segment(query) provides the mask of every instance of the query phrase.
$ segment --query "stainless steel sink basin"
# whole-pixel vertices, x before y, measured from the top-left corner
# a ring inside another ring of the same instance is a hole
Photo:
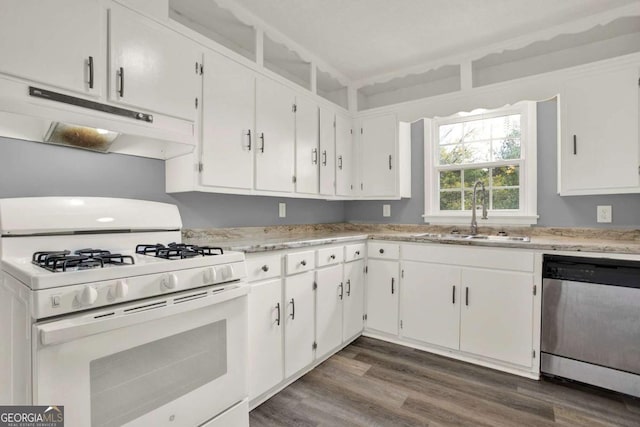
[[[412,237],[422,237],[430,239],[445,240],[473,240],[500,241],[509,242],[507,241],[520,242],[530,242],[530,237],[524,236],[513,236],[491,235],[484,235],[452,234],[421,233],[413,234]]]

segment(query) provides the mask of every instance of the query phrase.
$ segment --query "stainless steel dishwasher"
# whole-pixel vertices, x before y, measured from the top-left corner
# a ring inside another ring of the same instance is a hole
[[[541,366],[542,373],[567,378],[640,397],[640,261],[545,255],[543,270]]]

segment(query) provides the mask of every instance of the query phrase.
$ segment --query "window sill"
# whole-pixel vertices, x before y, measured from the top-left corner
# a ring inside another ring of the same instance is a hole
[[[512,215],[501,213],[489,213],[488,219],[481,219],[481,215],[477,215],[478,226],[489,225],[496,226],[505,225],[503,226],[516,225],[537,225],[538,215]],[[471,220],[471,213],[466,213],[462,215],[441,214],[429,215],[423,215],[424,223],[435,224],[460,225],[469,225]]]

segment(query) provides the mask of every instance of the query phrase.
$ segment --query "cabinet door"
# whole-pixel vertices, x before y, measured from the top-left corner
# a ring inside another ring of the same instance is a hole
[[[448,266],[415,262],[405,262],[402,267],[403,271],[401,304],[402,336],[431,344],[458,350],[459,348],[460,304],[460,268]]]
[[[202,145],[202,158],[203,168],[201,176],[203,185],[208,185],[233,188],[251,189],[253,182],[253,155],[256,143],[254,132],[255,94],[255,75],[253,71],[223,56],[211,51],[207,51],[204,60],[203,92]]]
[[[320,111],[320,194],[325,195],[335,195],[335,141],[336,129],[335,114],[329,109],[321,106]]]
[[[368,266],[367,283],[367,328],[395,335],[398,335],[398,275],[399,267],[397,261],[375,260],[369,260]]]
[[[100,95],[106,67],[106,55],[100,47],[104,28],[101,24],[101,12],[99,0],[60,0],[55,2],[35,0],[5,0],[0,3],[0,68],[0,72],[35,82],[42,83],[77,92]],[[93,62],[93,88],[90,87],[90,62]]]
[[[561,147],[561,194],[596,194],[634,192],[640,191],[640,180],[638,170],[640,157],[638,140],[639,102],[638,80],[639,74],[637,67],[614,71],[573,79],[567,82],[561,95],[563,137]]]
[[[314,338],[314,321],[315,317],[313,288],[314,280],[314,272],[310,271],[286,278],[285,289],[284,313],[285,317],[285,376],[289,377],[310,364],[313,360],[314,354],[313,348]]]
[[[319,186],[319,113],[317,104],[305,97],[299,96],[296,99],[295,128],[296,130],[296,183],[295,188],[297,193],[318,194]]]
[[[266,78],[258,78],[256,84],[256,135],[257,139],[256,152],[256,189],[271,191],[293,192],[295,123],[293,108],[295,97],[294,92],[284,86]]]
[[[252,399],[259,396],[276,385],[284,379],[283,336],[284,313],[282,303],[282,279],[277,279],[252,285],[248,303],[249,313],[249,398]]]
[[[345,295],[343,279],[343,266],[342,264],[331,267],[321,269],[316,272],[317,276],[317,288],[316,292],[317,314],[316,322],[317,348],[317,356],[321,357],[338,347],[342,342],[343,312],[343,302]]]
[[[110,99],[119,103],[195,122],[197,111],[196,100],[200,94],[200,83],[199,66],[195,66],[201,62],[200,50],[194,42],[136,13],[113,4],[109,16],[110,82]]]
[[[527,367],[532,365],[533,301],[533,276],[529,273],[463,269],[461,282],[462,286],[460,348],[463,351]]]
[[[343,342],[362,332],[363,328],[364,300],[364,260],[360,260],[349,262],[344,264],[344,287]]]
[[[376,117],[363,119],[362,123],[360,143],[361,175],[361,192],[363,196],[394,196],[397,192],[396,188],[397,178],[396,168],[397,122],[394,113]]]
[[[336,194],[342,196],[348,196],[353,194],[354,170],[354,157],[355,151],[353,142],[352,127],[352,123],[350,119],[336,114],[336,140],[335,144],[336,148],[335,158],[336,172]]]

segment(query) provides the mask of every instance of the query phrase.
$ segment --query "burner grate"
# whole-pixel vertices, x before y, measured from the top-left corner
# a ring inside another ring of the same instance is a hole
[[[59,251],[43,251],[35,252],[32,257],[32,263],[53,272],[61,272],[102,268],[107,264],[112,265],[133,265],[135,262],[132,256],[117,254],[112,254],[108,251],[104,250],[87,248],[75,251],[73,256],[69,250]]]
[[[136,246],[136,253],[167,259],[180,259],[191,258],[201,256],[209,256],[222,255],[224,252],[222,248],[218,247],[200,246],[174,242],[167,245],[157,244],[140,244]]]

